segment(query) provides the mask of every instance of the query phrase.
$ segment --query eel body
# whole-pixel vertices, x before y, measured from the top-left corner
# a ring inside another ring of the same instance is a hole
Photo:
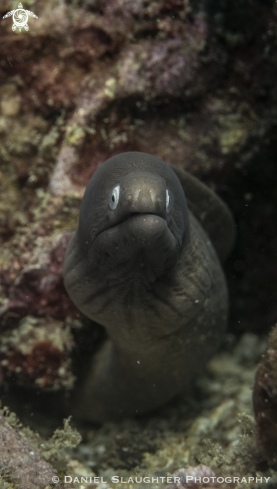
[[[106,328],[108,338],[100,350],[91,360],[84,377],[79,381],[73,400],[75,414],[85,420],[100,422],[146,413],[162,405],[183,389],[202,368],[218,347],[227,323],[228,311],[228,296],[221,264],[232,248],[235,232],[232,215],[224,203],[206,186],[185,171],[167,164],[158,158],[145,153],[129,152],[111,157],[95,172],[88,184],[82,201],[78,228],[67,249],[64,265],[64,282],[69,295],[80,311]]]

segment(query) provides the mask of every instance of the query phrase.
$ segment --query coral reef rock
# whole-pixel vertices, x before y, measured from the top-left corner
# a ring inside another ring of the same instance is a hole
[[[273,466],[277,469],[277,325],[270,334],[266,351],[258,368],[255,381],[253,396],[253,402],[256,424],[256,434],[258,447],[260,451],[261,458],[267,461],[269,465]]]
[[[37,449],[29,444],[17,430],[12,427],[4,417],[0,414],[0,468],[2,480],[13,483],[20,489],[43,489],[52,483],[53,477],[57,477],[57,473],[52,467],[41,455]]]

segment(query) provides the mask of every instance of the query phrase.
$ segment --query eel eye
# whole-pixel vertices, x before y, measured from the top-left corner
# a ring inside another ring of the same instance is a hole
[[[166,211],[168,214],[171,210],[173,205],[173,197],[172,192],[168,189],[166,189]]]
[[[120,185],[118,184],[110,191],[109,198],[109,207],[113,210],[115,210],[117,206],[119,201],[120,189]]]

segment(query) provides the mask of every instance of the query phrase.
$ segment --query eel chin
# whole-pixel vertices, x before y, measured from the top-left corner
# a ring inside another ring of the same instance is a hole
[[[154,279],[162,275],[165,271],[173,266],[176,261],[179,247],[177,240],[169,229],[166,220],[156,214],[143,214],[133,214],[116,226],[102,232],[93,242],[89,251],[89,262],[92,269],[96,268],[103,274],[112,277],[116,274],[121,277],[131,273],[135,269],[139,268],[151,271],[151,275]]]

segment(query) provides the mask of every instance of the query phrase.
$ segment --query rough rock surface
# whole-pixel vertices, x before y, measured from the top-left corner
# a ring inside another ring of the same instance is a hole
[[[0,414],[0,468],[2,478],[8,482],[17,484],[18,489],[43,489],[51,484],[54,476],[57,476],[57,473],[46,460],[44,460],[38,450],[30,445],[17,430],[13,428],[4,417]]]
[[[0,485],[1,489],[48,489],[54,485],[58,489],[64,489],[63,476],[68,468],[73,475],[77,468],[80,464],[70,458],[68,450],[76,446],[81,440],[81,436],[70,424],[70,418],[64,420],[64,429],[56,429],[52,437],[48,439],[42,438],[38,433],[34,432],[29,428],[22,425],[14,413],[10,412],[6,407],[0,410]],[[70,483],[65,485],[70,489],[73,487]]]
[[[257,440],[261,458],[265,460],[271,465],[277,468],[277,447],[276,443],[277,425],[277,325],[270,334],[267,347],[257,371],[256,376],[253,394],[253,399],[254,411],[256,422]]]

